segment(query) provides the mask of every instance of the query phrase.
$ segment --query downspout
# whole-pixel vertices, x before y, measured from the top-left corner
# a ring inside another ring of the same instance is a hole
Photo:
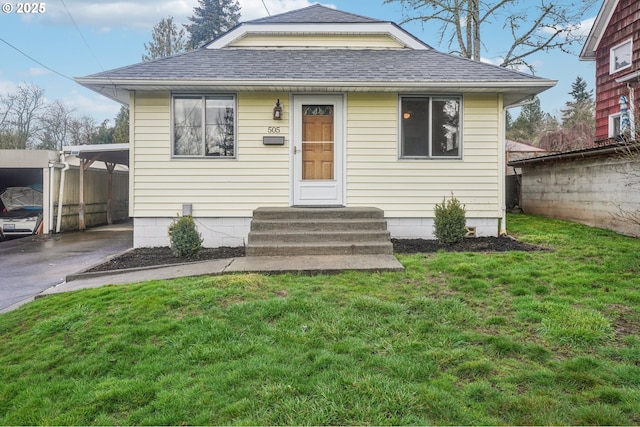
[[[49,162],[49,169],[50,172],[49,177],[49,205],[48,220],[47,225],[49,234],[53,233],[54,229],[54,193],[54,189],[53,185],[55,177],[55,168],[61,169],[65,167],[64,164],[56,162]]]
[[[56,226],[56,233],[60,233],[61,227],[62,210],[63,206],[64,188],[66,171],[69,170],[70,166],[68,162],[66,161],[65,156],[63,151],[60,156],[60,163],[64,165],[64,166],[61,170],[58,200],[58,206]]]
[[[629,112],[630,118],[630,130],[631,140],[635,140],[636,138],[635,112],[635,94],[634,87],[627,83],[627,87],[629,91],[629,100],[630,108]]]
[[[507,236],[506,217],[506,166],[506,162],[502,162],[502,171],[501,175],[502,185],[502,193],[503,191],[502,200],[499,236]],[[502,141],[502,147],[501,147],[503,159],[506,159],[506,113],[508,109],[526,106],[536,102],[538,96],[534,95],[516,103],[503,107],[502,118],[504,125],[504,129]]]

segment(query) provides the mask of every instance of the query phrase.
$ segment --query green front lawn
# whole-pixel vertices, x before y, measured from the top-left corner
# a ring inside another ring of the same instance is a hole
[[[0,317],[0,424],[56,425],[229,424],[273,425],[434,424],[457,425],[630,425],[640,423],[640,240],[570,223],[517,214],[509,217],[509,231],[523,241],[546,246],[554,251],[493,254],[456,253],[398,256],[407,269],[404,273],[369,274],[349,272],[334,276],[264,276],[251,274],[158,281],[96,289],[45,297]]]

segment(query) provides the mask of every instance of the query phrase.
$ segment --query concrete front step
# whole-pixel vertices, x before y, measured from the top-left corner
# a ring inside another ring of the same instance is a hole
[[[315,255],[389,255],[393,254],[393,246],[391,242],[360,242],[356,243],[344,242],[301,243],[276,244],[268,243],[251,244],[247,245],[246,252],[246,256],[292,256]]]
[[[387,225],[386,220],[382,219],[286,219],[256,219],[254,218],[251,223],[251,231],[261,232],[264,231],[285,231],[297,229],[302,229],[308,231],[343,231],[366,230],[370,231],[379,230],[387,230]]]
[[[381,242],[388,242],[390,238],[390,233],[385,230],[333,231],[317,231],[296,229],[295,231],[278,231],[277,235],[269,231],[252,231],[249,235],[248,245],[263,243],[281,244],[294,243],[307,243],[314,244],[328,242],[360,242],[364,241]]]
[[[246,251],[247,256],[289,256],[312,255],[389,255],[394,253],[383,211],[376,208],[359,207],[355,208],[282,208],[265,207],[254,210]]]
[[[302,207],[299,208],[295,207],[284,208],[276,207],[261,207],[253,211],[253,219],[259,220],[266,219],[289,220],[300,219],[384,219],[384,213],[381,209],[369,207],[339,207],[335,208],[327,207],[312,208]]]

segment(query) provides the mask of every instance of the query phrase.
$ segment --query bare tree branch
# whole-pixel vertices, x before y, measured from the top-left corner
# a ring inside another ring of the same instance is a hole
[[[478,0],[385,0],[384,3],[401,3],[405,17],[403,23],[420,21],[424,24],[430,22],[440,22],[438,33],[441,43],[449,33],[449,50],[458,52],[461,56],[479,61],[481,57],[483,45],[482,38],[486,33],[485,24],[502,20],[506,23],[503,28],[511,37],[511,45],[506,49],[501,66],[505,67],[526,66],[533,72],[533,66],[527,62],[527,58],[536,53],[556,49],[566,52],[577,42],[583,40],[572,32],[581,20],[586,9],[593,5],[596,0],[580,0],[570,3],[566,1],[558,1],[551,3],[546,0],[500,0],[495,2]],[[456,48],[452,47],[457,42]]]
[[[28,148],[33,141],[34,136],[39,132],[40,128],[39,115],[40,111],[44,105],[44,89],[31,84],[19,84],[15,91],[8,94],[2,97],[2,102],[5,106],[5,110],[2,114],[2,120],[0,129],[5,137],[11,140],[11,148],[24,149]]]

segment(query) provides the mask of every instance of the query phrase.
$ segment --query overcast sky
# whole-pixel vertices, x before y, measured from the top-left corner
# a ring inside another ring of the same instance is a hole
[[[79,77],[139,62],[144,51],[144,43],[150,41],[152,27],[163,18],[172,15],[177,23],[186,23],[198,1],[193,0],[53,0],[42,2],[44,13],[17,13],[18,2],[14,0],[1,0],[3,11],[0,15],[0,38],[14,47],[0,42],[0,93],[11,91],[21,82],[33,83],[45,89],[46,97],[50,100],[60,99],[79,113],[92,115],[99,121],[115,117],[120,105],[82,87],[68,78]],[[532,59],[537,75],[559,81],[558,85],[541,96],[543,110],[556,113],[568,100],[571,83],[580,75],[587,81],[589,89],[593,88],[595,68],[592,62],[580,62],[576,56],[582,46],[576,46],[574,55],[559,52],[538,55]],[[383,0],[319,0],[322,4],[352,13],[400,23],[404,16],[399,4],[383,4]],[[308,6],[319,1],[297,0],[240,0],[242,21],[280,13]],[[494,31],[484,32],[483,40],[487,48],[483,55],[486,61],[497,63],[505,49],[502,23],[493,23]],[[437,49],[447,52],[447,46],[439,46],[436,28],[423,28],[419,23],[404,26],[408,31]],[[583,28],[588,31],[600,5],[599,1],[584,17]]]

